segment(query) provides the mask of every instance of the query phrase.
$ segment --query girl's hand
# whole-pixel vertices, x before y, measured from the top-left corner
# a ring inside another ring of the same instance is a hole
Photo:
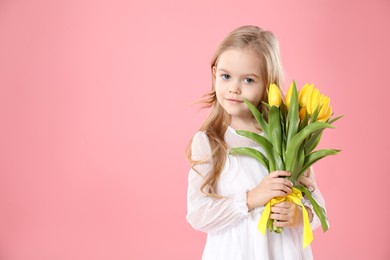
[[[315,190],[315,185],[313,179],[311,177],[311,172],[309,168],[308,170],[301,175],[298,180],[298,184],[300,184],[304,186],[312,192]]]
[[[284,196],[291,193],[291,189],[293,186],[292,182],[286,178],[282,178],[292,175],[288,172],[284,171],[274,171],[263,178],[259,185],[253,189],[247,192],[247,204],[249,211],[257,207],[265,205],[269,201],[273,198],[280,196]]]
[[[294,203],[285,201],[278,204],[275,204],[271,209],[271,213],[270,218],[276,220],[272,223],[277,227],[288,227],[292,228],[295,227],[302,226],[303,222],[303,219],[302,208]],[[311,223],[313,216],[313,215],[310,209],[311,208],[306,207],[309,216],[309,220]]]

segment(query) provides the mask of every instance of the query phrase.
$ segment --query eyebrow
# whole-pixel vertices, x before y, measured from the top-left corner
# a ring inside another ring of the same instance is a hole
[[[248,74],[245,74],[245,76],[252,76],[257,78],[261,78],[256,74],[252,73]],[[221,68],[217,70],[219,71],[226,72],[226,73],[230,73],[228,70]]]

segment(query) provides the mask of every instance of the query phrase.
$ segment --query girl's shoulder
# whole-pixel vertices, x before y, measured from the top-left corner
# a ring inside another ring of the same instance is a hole
[[[209,141],[209,139],[205,131],[197,131],[194,135],[192,139],[191,148],[191,154],[193,158],[193,159],[198,160],[205,159],[205,157],[207,157],[211,155],[211,147]]]

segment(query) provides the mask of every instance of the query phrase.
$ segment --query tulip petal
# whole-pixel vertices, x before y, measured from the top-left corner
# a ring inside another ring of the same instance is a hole
[[[302,107],[299,112],[299,118],[302,120],[300,121],[304,120],[305,117],[307,113],[306,112],[306,107]]]
[[[272,83],[269,88],[268,97],[268,102],[271,107],[274,106],[279,107],[281,103],[281,97],[280,90],[276,84]]]
[[[323,119],[324,119],[324,121],[328,120],[330,117],[332,113],[332,108],[330,105],[329,107],[326,114],[325,115]]]
[[[323,119],[325,121],[329,118],[330,114],[328,116],[328,112],[330,108],[330,98],[325,96],[321,96],[321,106],[317,119],[319,121]]]
[[[305,84],[304,86],[299,92],[298,98],[300,107],[306,107],[309,99],[313,90],[314,86],[314,84]]]
[[[315,111],[318,107],[320,103],[320,93],[318,89],[316,87],[312,92],[310,97],[308,101],[307,108],[307,112],[311,115],[313,115]]]
[[[294,83],[291,83],[291,84],[286,94],[285,101],[286,107],[289,108],[291,100],[293,85],[294,87]]]

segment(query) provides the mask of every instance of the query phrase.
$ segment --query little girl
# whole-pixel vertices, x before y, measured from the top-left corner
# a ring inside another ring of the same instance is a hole
[[[273,198],[291,193],[292,184],[285,176],[290,176],[290,172],[278,171],[268,173],[266,169],[254,159],[247,156],[229,155],[229,148],[238,147],[252,147],[264,153],[261,147],[253,141],[237,134],[234,130],[246,130],[263,134],[251,113],[243,101],[244,97],[257,106],[261,112],[267,110],[260,101],[267,101],[267,91],[271,82],[281,87],[282,73],[278,42],[272,33],[255,26],[243,26],[231,32],[222,42],[217,49],[211,63],[212,79],[212,88],[205,101],[212,111],[199,130],[193,137],[187,150],[187,157],[193,166],[189,172],[187,202],[188,210],[186,218],[193,228],[208,233],[202,260],[296,260],[313,258],[310,246],[303,249],[302,240],[303,233],[302,222],[302,209],[294,203],[284,202],[273,206],[270,218],[274,219],[274,226],[284,227],[281,233],[268,232],[264,235],[258,230],[257,226],[265,204]],[[316,185],[312,168],[299,181],[313,191],[314,198],[324,207],[324,200]],[[308,200],[303,197],[303,203],[307,209],[312,229],[318,228],[320,222]]]

